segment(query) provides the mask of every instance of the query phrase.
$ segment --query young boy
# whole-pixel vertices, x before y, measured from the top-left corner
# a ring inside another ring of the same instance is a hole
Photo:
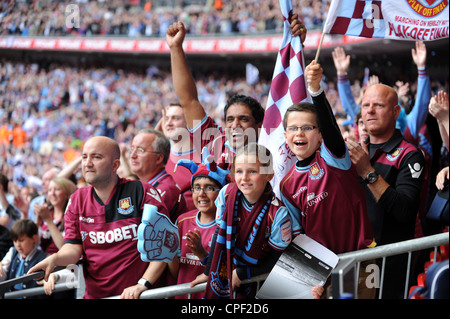
[[[0,263],[0,281],[8,280],[14,278],[22,276],[33,266],[48,256],[39,247],[39,238],[37,225],[32,221],[28,219],[20,219],[13,224],[10,231],[14,246],[8,252]],[[37,286],[37,281],[31,280],[26,282],[14,285],[11,289],[13,291]]]
[[[192,175],[191,182],[192,198],[196,209],[187,212],[179,216],[177,221],[177,225],[181,242],[178,257],[171,263],[169,263],[169,268],[179,284],[191,282],[199,275],[203,273],[205,269],[205,261],[208,256],[212,239],[216,229],[216,208],[215,201],[218,196],[220,189],[226,185],[230,180],[229,170],[222,169],[213,162],[209,163],[207,159],[209,153],[205,148],[203,152],[204,158],[203,163],[199,165],[191,161],[182,160],[177,163],[176,169],[183,166],[191,171]],[[201,299],[203,296],[203,292],[191,294],[191,299]],[[176,298],[183,299],[187,298],[187,294]]]
[[[337,254],[350,251],[366,248],[373,244],[373,233],[367,216],[364,192],[359,183],[357,174],[351,163],[347,148],[320,83],[323,71],[321,67],[313,61],[306,69],[307,82],[314,104],[306,103],[295,104],[287,110],[284,118],[285,136],[287,143],[298,159],[297,163],[290,169],[281,183],[282,200],[292,213],[294,218],[298,221],[296,232],[302,231]]]
[[[284,119],[285,137],[288,145],[298,160],[287,173],[281,182],[281,199],[292,215],[294,223],[293,227],[294,235],[298,235],[301,231],[337,254],[363,249],[374,245],[373,233],[367,213],[365,195],[359,182],[357,173],[352,165],[348,151],[322,87],[320,83],[323,71],[321,67],[313,61],[306,69],[305,73],[314,104],[308,103],[298,103],[287,109]]]

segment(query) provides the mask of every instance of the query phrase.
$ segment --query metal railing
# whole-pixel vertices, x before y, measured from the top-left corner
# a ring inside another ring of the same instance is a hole
[[[339,254],[339,262],[336,268],[345,263],[354,262],[358,266],[355,268],[359,271],[359,266],[361,262],[382,258],[382,263],[379,298],[381,298],[383,286],[384,268],[385,259],[388,257],[408,253],[408,263],[406,273],[405,298],[407,298],[407,292],[410,274],[411,256],[413,252],[427,249],[434,248],[435,256],[439,246],[449,244],[449,232],[439,234],[381,246],[347,253]],[[141,294],[140,299],[166,299],[181,295],[189,295],[204,291],[207,283],[200,284],[194,287],[190,287],[190,283],[176,285],[153,289],[145,291]],[[6,289],[18,283],[25,282],[43,276],[43,271],[16,278],[0,283],[0,298],[11,299],[40,295],[44,294],[44,287],[39,287],[6,293]],[[243,284],[257,282],[259,289],[260,284],[267,278],[268,274],[264,274],[242,282]],[[63,291],[73,289],[73,287],[63,283],[55,285],[55,291]],[[104,299],[119,299],[121,296],[113,296]],[[57,267],[54,271],[60,270],[65,267]]]
[[[409,271],[411,259],[411,254],[416,251],[434,248],[436,253],[439,246],[449,244],[449,233],[444,233],[440,234],[400,242],[366,249],[347,253],[339,254],[339,261],[338,265],[347,261],[352,260],[357,263],[356,269],[359,269],[359,263],[365,261],[382,258],[383,260],[383,266],[381,272],[381,283],[379,296],[381,299],[382,293],[382,285],[384,273],[384,262],[387,257],[408,253],[408,268],[406,271],[407,275],[407,285],[410,273]],[[153,289],[145,291],[141,294],[140,299],[161,299],[174,297],[179,295],[192,294],[198,292],[205,291],[206,283],[190,288],[188,284],[177,285]],[[261,284],[267,278],[268,274],[265,274],[242,282],[243,284],[255,282]],[[108,297],[108,299],[118,299],[120,296]],[[408,287],[406,285],[405,290],[405,298],[407,298],[407,291]]]
[[[0,283],[0,299],[14,299],[44,294],[44,287],[38,287],[19,290],[11,292],[5,293],[8,288],[18,284],[38,279],[44,276],[44,271],[39,271],[37,272],[10,279]],[[63,291],[68,290],[67,284],[60,284],[65,287],[58,286],[58,291]],[[54,272],[58,271],[66,267],[55,267]],[[55,286],[55,292],[56,290],[56,284]]]
[[[449,232],[438,234],[400,242],[352,252],[340,254],[339,257],[339,262],[336,268],[340,265],[344,263],[353,261],[356,265],[356,278],[359,277],[360,266],[361,262],[378,259],[382,259],[382,264],[380,280],[379,294],[378,298],[382,299],[386,258],[407,253],[408,255],[408,260],[405,271],[405,279],[406,277],[404,292],[404,299],[408,298],[408,290],[410,275],[412,255],[413,252],[434,248],[434,258],[433,262],[436,262],[437,251],[439,246],[449,244]]]

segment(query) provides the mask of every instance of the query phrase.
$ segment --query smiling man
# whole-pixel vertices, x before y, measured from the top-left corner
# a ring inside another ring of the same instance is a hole
[[[207,115],[198,98],[196,85],[188,66],[183,48],[183,43],[186,32],[183,22],[175,22],[167,29],[166,36],[167,43],[170,49],[173,85],[176,94],[183,108],[188,128],[193,136],[193,142],[196,149],[202,149],[206,146],[213,156],[216,163],[226,163],[230,167],[236,151],[243,146],[249,143],[258,141],[259,130],[262,126],[264,115],[264,109],[259,102],[251,97],[242,95],[235,95],[229,98],[224,109],[225,128],[218,126],[212,118]],[[294,37],[300,35],[303,42],[306,34],[306,27],[297,19],[292,19],[291,28]]]

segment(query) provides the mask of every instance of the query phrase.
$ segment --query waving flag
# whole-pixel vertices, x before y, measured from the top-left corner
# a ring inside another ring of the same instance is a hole
[[[283,123],[283,118],[287,108],[296,103],[308,100],[309,98],[306,88],[306,81],[304,75],[304,60],[301,41],[299,36],[295,37],[291,37],[290,24],[289,20],[293,13],[291,0],[280,0],[280,5],[283,17],[284,25],[284,34],[282,43],[278,53],[270,90],[266,107],[264,119],[259,139],[259,143],[267,147],[273,154],[275,175],[272,184],[275,193],[279,196],[279,184],[287,171],[296,162],[296,157],[291,151],[285,141]]]
[[[332,0],[326,21],[324,25],[324,33],[337,34],[342,34],[361,37],[427,41],[444,38],[448,38],[449,34],[448,16],[449,18],[448,0],[409,0],[405,1],[393,0]]]

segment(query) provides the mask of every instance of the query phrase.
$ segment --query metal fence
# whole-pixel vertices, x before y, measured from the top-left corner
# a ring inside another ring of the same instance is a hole
[[[408,254],[408,263],[405,272],[406,281],[404,298],[408,298],[408,284],[411,273],[410,271],[411,265],[412,253],[415,252],[434,248],[435,256],[440,246],[449,244],[449,233],[438,234],[406,241],[342,254],[338,255],[339,262],[333,274],[335,274],[340,271],[342,265],[354,264],[358,272],[360,263],[365,261],[377,259],[382,259],[382,265],[379,292],[379,297],[382,298],[384,271],[384,265],[387,257],[404,254]],[[206,283],[200,284],[194,287],[190,287],[190,283],[185,284],[177,285],[153,289],[145,291],[141,294],[140,299],[166,299],[181,295],[190,295],[194,293],[205,291]],[[31,279],[42,277],[43,273],[38,271],[38,273],[27,275],[0,283],[0,298],[11,299],[40,295],[44,294],[44,288],[40,287],[5,293],[5,290],[17,283],[28,281]],[[267,277],[268,273],[242,282],[243,284],[257,282],[260,286]],[[69,285],[64,283],[55,285],[55,291],[63,291],[73,289],[74,282]],[[104,299],[119,299],[121,296],[114,296]],[[75,283],[78,287],[84,287],[83,282]],[[78,280],[82,280],[82,276],[78,275]],[[333,289],[338,289],[338,287],[333,287]]]

